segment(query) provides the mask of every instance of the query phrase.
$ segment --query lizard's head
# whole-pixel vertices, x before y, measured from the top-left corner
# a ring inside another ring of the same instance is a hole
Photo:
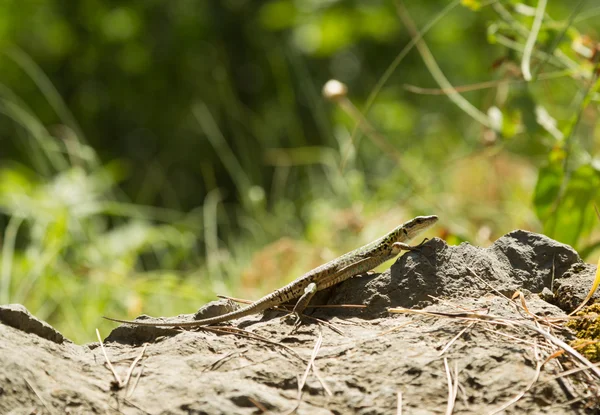
[[[389,234],[387,236],[387,242],[386,246],[390,248],[390,255],[394,256],[398,255],[401,251],[406,249],[407,242],[414,238],[419,233],[427,229],[437,222],[438,218],[437,216],[432,215],[430,216],[419,216],[401,225]]]
[[[399,226],[384,236],[364,247],[368,251],[371,249],[378,251],[386,252],[387,254],[396,255],[402,250],[401,246],[395,243],[406,244],[421,232],[427,229],[436,223],[438,219],[438,217],[434,215],[428,216],[419,216]]]
[[[438,217],[434,215],[428,216],[419,216],[401,225],[402,232],[404,236],[409,240],[414,238],[418,234],[434,225],[438,221]]]

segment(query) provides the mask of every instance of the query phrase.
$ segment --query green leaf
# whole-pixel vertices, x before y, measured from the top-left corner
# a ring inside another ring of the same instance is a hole
[[[565,176],[562,167],[558,161],[540,169],[534,195],[534,204],[537,215],[544,225],[544,232],[549,236],[562,242],[575,246],[581,238],[590,232],[595,223],[593,204],[599,200],[600,172],[589,164],[582,165],[572,172],[569,177]]]

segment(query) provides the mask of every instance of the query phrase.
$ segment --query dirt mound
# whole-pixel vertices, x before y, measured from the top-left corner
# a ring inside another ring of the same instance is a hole
[[[581,370],[558,378],[558,374],[585,365],[568,353],[551,356],[559,349],[548,337],[570,341],[571,334],[549,320],[563,317],[581,302],[593,280],[595,267],[584,264],[574,250],[544,236],[517,230],[497,240],[491,247],[483,249],[466,244],[448,246],[438,238],[427,242],[421,249],[404,254],[387,272],[354,278],[317,294],[311,304],[365,304],[366,308],[314,308],[297,332],[278,318],[282,313],[273,311],[235,321],[233,327],[246,331],[224,334],[231,326],[222,325],[218,332],[123,326],[115,329],[105,341],[105,350],[120,380],[120,385],[109,369],[99,344],[74,345],[46,324],[33,318],[21,305],[0,307],[0,413],[23,414],[35,413],[224,414],[286,413],[297,407],[298,414],[395,414],[401,404],[403,414],[443,413],[453,401],[454,413],[485,414],[504,409],[509,413],[594,413],[599,410],[599,378],[590,370]],[[401,307],[448,313],[444,316],[389,313],[388,307]],[[517,289],[523,293],[523,302],[508,299]],[[494,316],[495,321],[474,319],[475,313]],[[530,327],[550,332],[545,338]],[[298,401],[298,385],[303,383],[303,394]]]

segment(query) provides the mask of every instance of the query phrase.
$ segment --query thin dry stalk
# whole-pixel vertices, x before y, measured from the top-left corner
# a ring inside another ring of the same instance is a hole
[[[530,324],[491,315],[483,315],[471,313],[450,313],[436,312],[398,308],[389,308],[389,312],[417,314],[453,318],[458,318],[470,321],[475,320],[490,322],[507,326],[518,326],[535,332],[547,339],[556,346],[564,349],[565,351],[585,365],[599,380],[600,378],[600,370],[587,359],[573,348],[563,341],[550,333]]]
[[[214,370],[222,363],[223,363],[231,357],[237,355],[241,355],[242,353],[238,351],[234,351],[236,352],[229,352],[227,353],[223,356],[219,358],[209,366],[207,368],[203,369],[203,373],[204,372],[208,370]]]
[[[320,349],[323,339],[322,333],[319,333],[319,335],[317,339],[310,358],[309,363],[307,366],[302,378],[301,379],[299,390],[302,391],[311,368],[314,364],[314,361]]]
[[[310,359],[308,363],[304,373],[302,377],[298,377],[298,383],[297,402],[295,406],[289,411],[285,414],[288,415],[294,413],[299,407],[301,403],[302,391],[311,368],[314,364],[314,360],[315,360],[321,346],[323,338],[322,333],[319,333],[319,337],[317,339]]]
[[[48,405],[41,395],[28,379],[24,376],[23,377],[23,378],[27,384],[30,389],[32,390],[49,414],[51,414],[55,413]]]
[[[223,295],[217,295],[217,298],[228,300],[238,303],[245,304],[250,304],[254,301],[250,300],[237,298]]]
[[[203,326],[199,328],[209,331],[221,334],[232,334],[247,338],[264,342],[282,348],[286,350],[295,357],[302,361],[302,362],[306,362],[306,359],[302,358],[298,353],[288,346],[277,342],[272,341],[266,338],[255,333],[250,332],[245,330],[234,327],[218,326]]]
[[[259,402],[255,399],[251,397],[248,397],[249,401],[253,404],[263,413],[267,413],[268,411],[268,410],[263,404]]]
[[[103,342],[98,329],[96,329],[96,333],[104,356],[108,366],[112,373],[115,379],[116,385],[119,389],[123,387],[123,384],[120,378],[116,372],[110,360],[107,355],[106,351],[104,347]]]
[[[499,296],[507,301],[511,306],[515,307],[516,311],[522,314],[518,304],[513,301],[515,295],[520,295],[522,298],[522,307],[526,313],[534,317],[534,320],[541,320],[549,323],[549,321],[545,318],[538,316],[533,313],[529,312],[522,294],[518,291],[513,295],[513,299],[509,298],[503,294],[490,284],[482,278],[470,267],[466,267],[467,271]]]
[[[536,360],[536,370],[534,376],[528,385],[516,396],[505,404],[489,413],[488,415],[493,415],[503,411],[517,402],[525,395],[538,380],[541,372],[541,369],[544,363],[541,358],[538,351],[537,347],[534,347],[534,353]]]
[[[413,320],[409,320],[409,321],[404,322],[390,329],[384,331],[378,334],[377,336],[381,336],[386,335],[400,329],[405,327],[410,324],[414,322]]]
[[[140,370],[137,375],[133,384],[131,391],[127,396],[126,394],[126,399],[131,396],[137,387],[138,384],[144,369],[145,363],[147,359],[143,359],[140,368]]]
[[[396,414],[398,415],[402,415],[402,408],[403,398],[402,393],[403,392],[399,391],[397,393],[397,409]]]
[[[493,333],[500,336],[506,337],[517,342],[519,342],[533,346],[541,346],[537,343],[533,342],[510,335],[506,333],[504,333],[498,330],[495,330],[484,327],[481,328],[485,331],[487,331]]]
[[[148,343],[144,343],[144,346],[138,357],[135,358],[127,370],[127,374],[125,375],[125,379],[123,382],[124,386],[126,386],[129,384],[129,380],[131,377],[132,372],[133,374],[133,370],[137,364],[142,358],[148,347]],[[132,392],[125,395],[128,395],[133,394],[133,390]]]
[[[126,374],[126,376],[124,382],[124,387],[128,387],[130,379],[134,369],[137,364],[142,358],[147,348],[147,342],[143,347],[140,353],[132,363],[129,368]],[[126,397],[130,397],[133,393],[135,390],[135,386],[137,386],[137,381],[133,388],[126,393]]]
[[[587,370],[587,367],[579,367],[577,368],[576,368],[561,372],[561,373],[546,381],[543,383],[548,383],[567,376],[581,372]],[[595,366],[599,368],[600,368],[600,363],[596,363]]]
[[[454,89],[458,92],[468,92],[475,91],[507,85],[514,85],[527,83],[527,81],[520,79],[500,79],[498,80],[486,81],[478,83],[456,86],[455,84]],[[437,88],[425,88],[408,84],[403,84],[402,87],[407,91],[423,95],[446,95],[452,91],[452,90]],[[576,71],[569,69],[544,73],[538,75],[533,81],[538,81],[559,78],[574,75]]]
[[[312,366],[313,372],[323,388],[327,395],[331,397],[333,394],[330,389],[325,382],[320,373],[320,371],[316,366],[313,360]]]
[[[552,327],[556,329],[561,329],[561,327],[554,324],[544,316],[539,316],[535,313],[531,312],[527,306],[525,298],[521,291],[516,291],[513,295],[513,300],[518,296],[521,302],[521,306],[525,312],[531,316],[533,320],[537,324],[540,320],[546,325]]]
[[[471,328],[472,328],[475,323],[476,322],[470,322],[469,325],[459,332],[455,337],[451,339],[443,349],[439,352],[438,356],[442,356],[455,341],[462,336],[465,332]]]
[[[458,371],[455,363],[454,383],[452,378],[452,374],[449,367],[447,358],[444,358],[444,364],[446,372],[448,384],[448,397],[447,408],[445,414],[447,415],[451,415],[454,409],[458,388]]]
[[[475,309],[473,309],[461,306],[460,304],[456,304],[450,301],[443,298],[432,295],[426,295],[430,298],[436,301],[440,304],[444,304],[452,308],[469,312],[474,312],[482,310],[481,308]]]
[[[327,327],[338,334],[343,336],[344,334],[342,330],[337,327],[333,324],[324,320],[314,317],[303,314],[302,313],[302,317],[311,320],[318,322],[318,323]]]

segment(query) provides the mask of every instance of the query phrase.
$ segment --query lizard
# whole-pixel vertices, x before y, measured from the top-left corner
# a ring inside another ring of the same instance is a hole
[[[103,317],[111,321],[139,326],[162,327],[176,327],[189,328],[214,324],[228,321],[261,312],[294,299],[298,300],[291,314],[298,318],[316,292],[335,285],[364,272],[369,271],[383,263],[397,256],[404,250],[408,251],[417,248],[406,243],[416,236],[436,223],[439,218],[434,215],[428,216],[419,216],[404,223],[383,236],[368,244],[345,254],[322,265],[304,274],[299,278],[242,308],[219,316],[193,321],[169,322],[146,322],[134,320],[124,320],[107,317]]]

